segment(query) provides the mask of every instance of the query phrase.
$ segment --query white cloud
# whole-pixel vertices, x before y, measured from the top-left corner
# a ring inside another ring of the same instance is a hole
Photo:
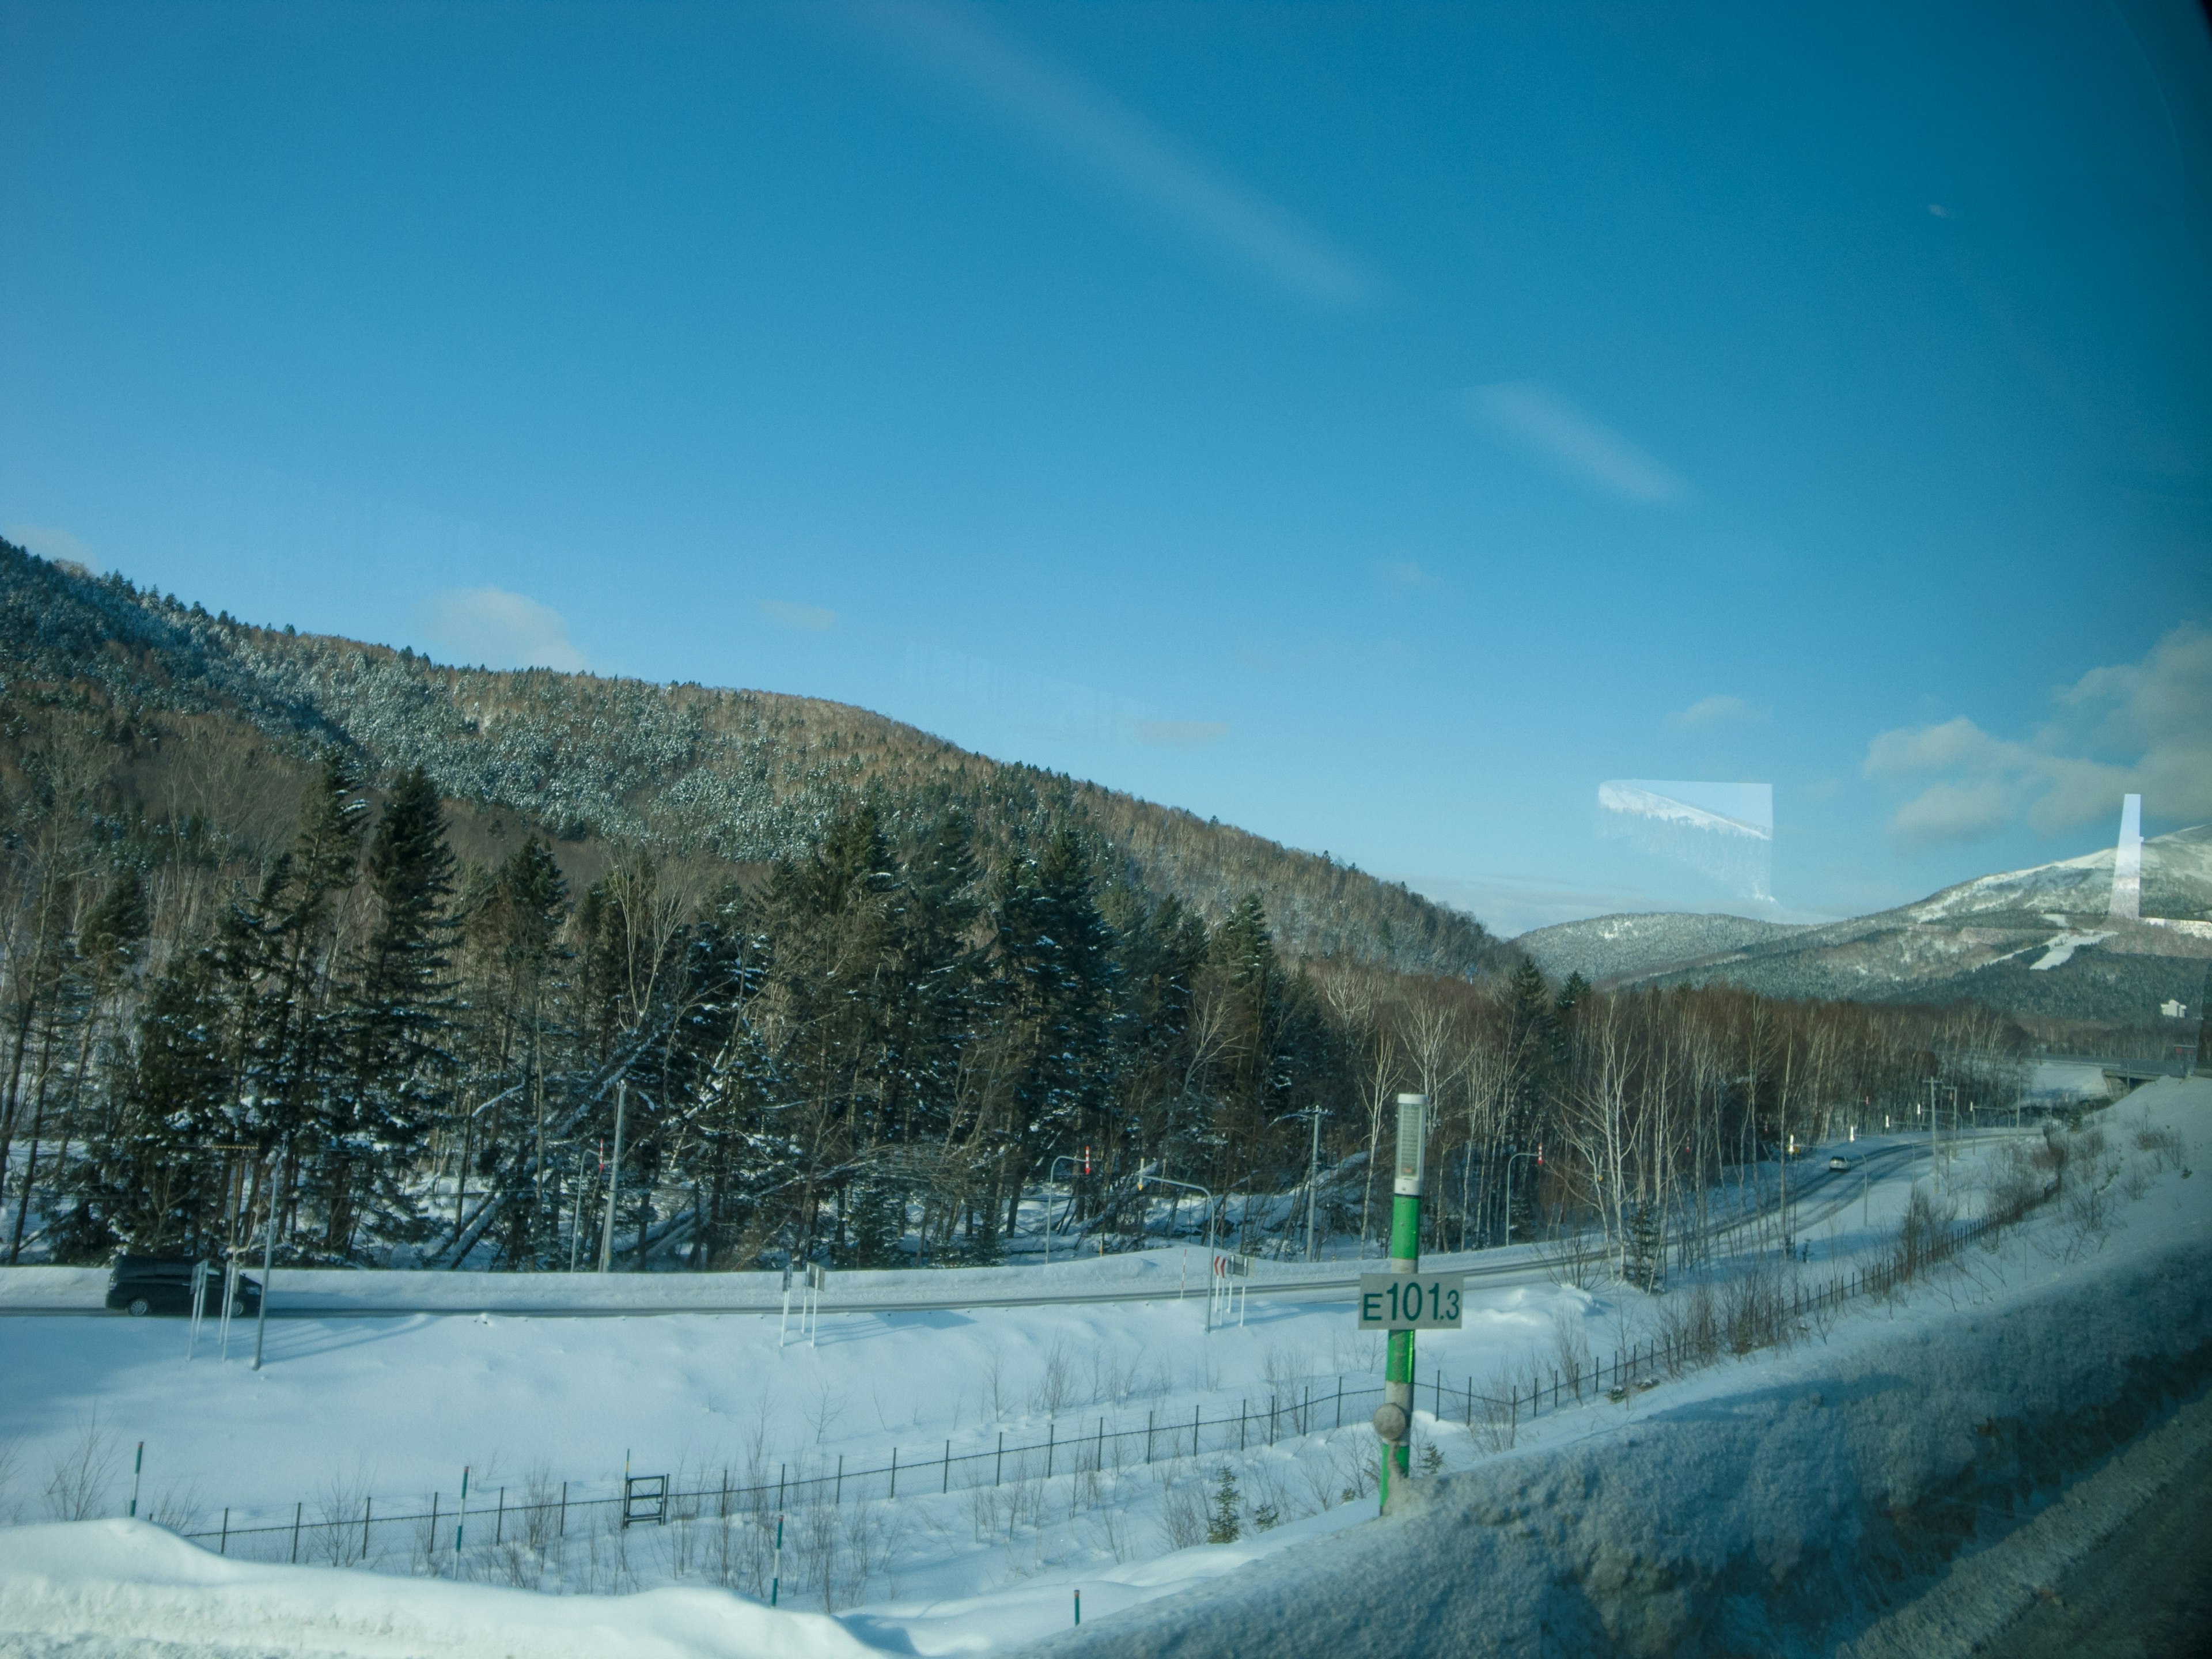
[[[1290,212],[1207,165],[1142,116],[1099,88],[1048,63],[1004,36],[981,9],[914,0],[863,0],[855,13],[919,61],[957,81],[1032,137],[1043,140],[1193,236],[1299,297],[1334,307],[1357,305],[1369,298],[1376,284],[1359,262]]]
[[[1525,451],[1565,477],[1604,493],[1646,504],[1676,505],[1692,500],[1696,492],[1686,481],[1626,437],[1602,424],[1553,391],[1535,382],[1506,382],[1471,387],[1462,396],[1467,412],[1492,434]]]
[[[1912,847],[1978,838],[2023,818],[2043,834],[2075,829],[2116,813],[2124,793],[2142,793],[2147,811],[2162,818],[2212,818],[2212,633],[2191,622],[2169,631],[2139,662],[2096,668],[2055,694],[2055,716],[2026,742],[1995,737],[1963,714],[1936,725],[1886,732],[1873,738],[1863,769],[1868,776],[1904,779],[1937,774],[1898,810],[1891,825],[1899,840]]]
[[[421,606],[422,626],[427,635],[459,660],[496,668],[540,667],[573,672],[585,668],[585,659],[569,638],[566,621],[554,610],[526,596],[493,586],[441,590]]]
[[[762,599],[757,602],[763,613],[777,626],[794,631],[821,632],[835,627],[838,613],[827,608],[777,600]]]
[[[1716,694],[1701,699],[1686,708],[1668,717],[1670,725],[1688,728],[1724,725],[1756,723],[1765,719],[1764,713],[1744,700],[1735,696]]]
[[[96,568],[96,555],[89,545],[67,531],[56,527],[27,524],[7,526],[3,532],[7,539],[49,561],[76,565],[88,570]]]

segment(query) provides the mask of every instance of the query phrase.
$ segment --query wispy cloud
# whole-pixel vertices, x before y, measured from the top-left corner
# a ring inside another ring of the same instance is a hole
[[[757,603],[759,610],[776,626],[794,631],[821,632],[834,628],[838,614],[833,610],[808,605],[762,599]]]
[[[1688,708],[1668,716],[1669,726],[1687,729],[1761,723],[1766,717],[1765,713],[1743,699],[1730,695],[1719,694],[1705,696]]]
[[[1678,505],[1692,500],[1696,493],[1688,482],[1633,443],[1543,385],[1522,380],[1471,387],[1462,394],[1462,405],[1470,417],[1496,437],[1525,452],[1564,476],[1606,494],[1650,505]]]
[[[1891,832],[1904,845],[1913,848],[1981,838],[2022,819],[2044,834],[2077,828],[2116,812],[2124,793],[2142,793],[2147,811],[2165,818],[2212,818],[2212,633],[2192,622],[2169,631],[2139,662],[2096,668],[2055,694],[2054,716],[2027,742],[1995,736],[1968,717],[1880,733],[1870,743],[1863,770],[1869,778],[1929,779],[1892,816]]]
[[[89,545],[68,531],[56,527],[28,524],[8,526],[1,532],[6,538],[35,555],[52,561],[80,566],[88,569],[96,568],[96,555]]]
[[[1360,262],[1293,214],[1210,165],[1112,95],[1012,41],[976,8],[920,0],[860,0],[853,11],[913,59],[962,86],[1030,138],[1042,141],[1200,241],[1301,299],[1334,307],[1356,306],[1370,298],[1376,284]]]
[[[1376,567],[1377,573],[1389,586],[1403,589],[1441,586],[1440,578],[1424,569],[1416,561],[1380,562]]]
[[[421,624],[428,635],[457,659],[496,668],[542,667],[572,672],[586,667],[584,656],[569,638],[567,623],[557,611],[528,597],[492,586],[477,588],[441,590],[420,606]]]

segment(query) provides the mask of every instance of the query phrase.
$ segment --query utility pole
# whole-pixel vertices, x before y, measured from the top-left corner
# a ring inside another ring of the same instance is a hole
[[[1389,1273],[1412,1276],[1419,1271],[1420,1208],[1424,1188],[1425,1152],[1428,1098],[1425,1094],[1399,1094]],[[1406,1478],[1410,1473],[1410,1438],[1415,1370],[1415,1333],[1409,1329],[1389,1333],[1384,1402],[1375,1413],[1374,1425],[1382,1443],[1378,1485],[1381,1508],[1387,1510],[1393,1476]]]
[[[605,1273],[611,1270],[611,1248],[615,1225],[626,1104],[626,1079],[617,1079],[617,1105],[611,1161],[609,1167],[607,1202],[599,1272]]]

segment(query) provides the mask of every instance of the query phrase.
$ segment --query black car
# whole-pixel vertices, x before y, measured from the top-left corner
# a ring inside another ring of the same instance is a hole
[[[157,1313],[186,1315],[192,1311],[192,1284],[196,1262],[185,1259],[125,1255],[118,1258],[112,1272],[105,1306],[137,1316]],[[219,1263],[209,1263],[201,1309],[204,1316],[221,1314],[223,1270]],[[240,1275],[232,1305],[233,1316],[252,1316],[258,1310],[260,1287],[257,1280]]]

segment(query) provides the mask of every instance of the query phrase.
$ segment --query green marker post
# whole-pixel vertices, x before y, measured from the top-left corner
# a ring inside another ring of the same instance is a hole
[[[1423,1196],[1427,1096],[1401,1093],[1397,1097],[1398,1117],[1389,1271],[1410,1276],[1419,1271],[1420,1202]],[[1373,1419],[1381,1445],[1378,1510],[1387,1511],[1394,1474],[1402,1478],[1410,1472],[1410,1439],[1415,1360],[1415,1333],[1409,1329],[1389,1333],[1384,1401]]]

